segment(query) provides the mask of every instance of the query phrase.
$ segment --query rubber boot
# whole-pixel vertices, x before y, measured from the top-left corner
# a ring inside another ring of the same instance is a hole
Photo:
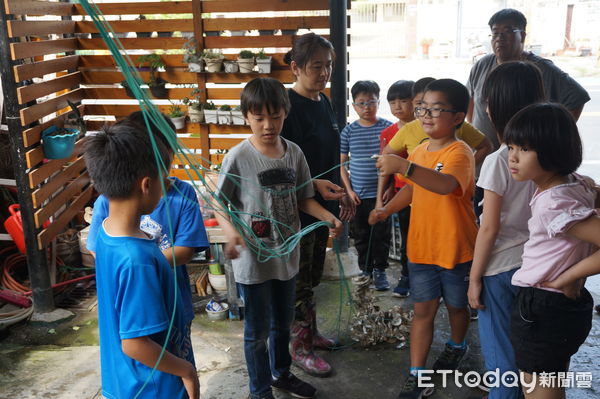
[[[320,349],[324,349],[329,350],[334,349],[340,346],[340,344],[337,340],[323,336],[318,330],[317,326],[316,309],[316,303],[312,302],[308,308],[308,313],[311,320],[312,334],[312,338],[313,348]]]
[[[327,377],[331,372],[331,366],[321,357],[316,354],[313,350],[312,342],[313,338],[311,325],[307,322],[295,321],[292,326],[291,330],[290,349],[290,353],[294,364],[302,369],[310,375],[318,377]]]

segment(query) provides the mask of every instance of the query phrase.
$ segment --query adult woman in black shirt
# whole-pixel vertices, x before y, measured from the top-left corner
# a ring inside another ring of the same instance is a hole
[[[285,121],[281,135],[299,145],[305,156],[313,178],[316,194],[315,199],[328,210],[344,219],[348,219],[352,216],[353,208],[349,201],[344,200],[344,190],[340,186],[340,133],[330,101],[323,92],[330,78],[335,55],[334,48],[328,40],[313,33],[308,33],[297,38],[291,51],[286,55],[286,60],[296,78],[295,85],[289,91],[291,110]],[[321,357],[314,352],[315,348],[333,348],[336,342],[319,334],[316,327],[316,308],[313,288],[319,284],[322,275],[328,238],[328,229],[324,226],[304,236],[300,244],[300,269],[296,279],[296,309],[290,348],[293,362],[309,374],[323,377],[330,374],[331,366]],[[301,213],[302,228],[317,221],[308,215]],[[343,200],[341,213],[339,200]]]

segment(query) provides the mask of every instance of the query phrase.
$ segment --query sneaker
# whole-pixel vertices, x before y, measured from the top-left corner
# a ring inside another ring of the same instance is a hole
[[[375,289],[378,291],[384,291],[389,289],[390,285],[387,279],[386,271],[382,269],[374,269],[373,272],[373,277]]]
[[[461,360],[462,360],[468,349],[468,345],[463,348],[458,348],[454,347],[447,343],[444,350],[435,362],[432,368],[434,370],[456,370]]]
[[[600,314],[600,305],[596,305],[595,307],[595,311]]]
[[[406,276],[401,276],[398,281],[397,285],[394,289],[392,295],[395,297],[404,298],[409,296],[410,295],[409,288],[409,278]]]
[[[418,386],[418,378],[411,374],[405,381],[403,386],[398,396],[398,399],[419,399],[433,395],[434,387],[428,387],[426,388]]]
[[[469,306],[470,315],[470,319],[471,321],[475,321],[478,320],[478,310],[476,309],[474,309]]]
[[[359,276],[372,278],[372,273],[364,270],[359,274]]]
[[[272,382],[272,387],[278,390],[288,393],[292,396],[298,398],[313,398],[316,393],[316,389],[311,385],[301,380],[294,375],[290,371],[286,374],[281,376],[277,379]]]

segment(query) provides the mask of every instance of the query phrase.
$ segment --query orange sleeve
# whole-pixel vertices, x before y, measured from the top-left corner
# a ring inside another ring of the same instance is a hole
[[[462,197],[465,193],[469,191],[470,187],[474,185],[474,174],[475,164],[472,152],[463,142],[462,145],[457,146],[448,153],[445,163],[441,172],[452,176],[455,178],[459,185],[452,194],[458,197]]]

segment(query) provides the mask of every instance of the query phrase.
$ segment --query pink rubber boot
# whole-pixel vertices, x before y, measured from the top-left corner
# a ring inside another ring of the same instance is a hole
[[[312,329],[309,323],[296,321],[292,326],[291,332],[290,349],[290,353],[294,364],[302,369],[309,374],[318,377],[327,377],[331,372],[331,367],[323,358],[319,356],[313,351],[312,342],[313,342]]]

